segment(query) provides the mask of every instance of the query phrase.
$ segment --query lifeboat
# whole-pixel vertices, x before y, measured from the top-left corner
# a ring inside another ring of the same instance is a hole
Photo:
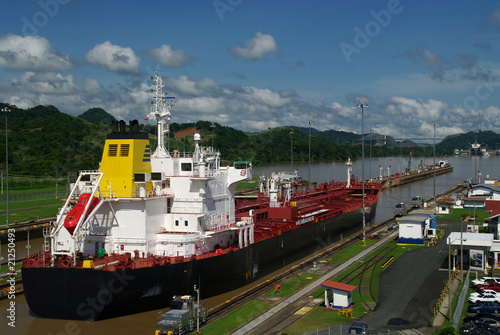
[[[85,211],[85,208],[89,199],[91,195],[90,193],[86,193],[81,195],[76,204],[69,213],[66,217],[64,223],[64,227],[68,230],[71,235],[74,231],[79,222],[81,217]],[[92,211],[96,206],[100,200],[99,198],[93,197],[90,204],[86,214],[86,218]]]

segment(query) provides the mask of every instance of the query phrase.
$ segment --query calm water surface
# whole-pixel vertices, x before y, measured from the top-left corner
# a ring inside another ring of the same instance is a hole
[[[97,322],[89,322],[58,320],[38,319],[31,316],[23,295],[18,295],[15,300],[16,306],[16,327],[12,328],[7,325],[6,311],[10,300],[0,300],[0,334],[50,334],[54,335],[73,334],[105,335],[114,334],[154,334],[155,324],[166,310],[159,310]],[[451,173],[439,176],[422,181],[387,190],[381,192],[377,208],[376,222],[381,222],[392,216],[394,203],[400,201],[408,203],[413,195],[420,195],[425,199],[433,198],[435,184],[436,194],[448,190],[457,184],[462,184],[465,178],[475,178],[474,171],[480,170],[483,180],[488,175],[492,178],[500,178],[500,157],[494,156],[486,158],[481,157],[477,158],[466,156],[455,156],[447,158],[455,170]],[[322,182],[333,180],[345,181],[347,177],[346,166],[343,162],[313,164],[311,168],[311,180]],[[380,165],[384,174],[387,175],[387,167],[391,165],[391,173],[396,173],[408,166],[407,158],[392,157],[394,158],[365,159],[365,178],[378,177]],[[268,175],[275,171],[291,171],[291,163],[255,168],[254,175]],[[207,300],[208,307],[214,306],[232,297],[235,292],[230,293]],[[309,179],[308,164],[295,164],[293,169],[298,168],[303,179]],[[19,258],[26,254],[26,241],[21,241],[16,244],[16,253]],[[30,240],[31,252],[41,249],[42,239]],[[357,160],[353,166],[353,175],[361,177],[362,163]],[[416,169],[420,159],[413,158],[411,164],[412,169]],[[427,158],[424,163],[432,165],[433,158]],[[2,256],[7,252],[2,244]]]

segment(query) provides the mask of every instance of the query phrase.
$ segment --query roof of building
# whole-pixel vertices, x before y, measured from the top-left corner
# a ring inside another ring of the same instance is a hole
[[[494,192],[499,193],[500,193],[500,187],[488,184],[487,185],[483,184],[480,184],[476,185],[472,185],[473,190],[478,189],[488,189]]]
[[[487,200],[485,204],[485,206],[484,210],[487,211],[491,211],[489,218],[493,218],[499,216],[500,214],[500,201],[494,200]]]
[[[448,198],[442,198],[444,199],[440,199],[436,201],[439,204],[450,205],[454,205],[455,201],[454,199]]]
[[[354,291],[357,287],[358,286],[355,286],[343,283],[333,281],[329,280],[327,280],[320,285],[327,288],[335,289],[343,291],[350,292]]]
[[[398,221],[400,225],[403,224],[416,224],[420,223],[421,224],[425,224],[425,221],[430,218],[427,216],[418,215],[416,216],[404,216],[400,218],[397,219],[397,223]]]
[[[474,246],[478,247],[481,246],[491,247],[493,241],[494,235],[489,233],[475,233],[463,232],[465,233],[457,232],[453,232],[446,238],[446,243],[455,246],[460,246],[461,244],[465,246]]]
[[[470,197],[462,199],[465,201],[463,202],[468,201],[486,201],[486,198],[482,197]]]

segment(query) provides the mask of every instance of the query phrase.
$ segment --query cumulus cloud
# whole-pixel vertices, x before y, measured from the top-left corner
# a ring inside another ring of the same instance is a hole
[[[119,73],[120,74],[140,74],[139,65],[140,61],[139,57],[137,57],[132,49],[128,47],[123,47],[111,44],[108,40],[105,42],[97,45],[87,53],[85,59],[88,63],[100,66],[110,71]]]
[[[492,49],[492,45],[490,43],[486,42],[477,42],[473,44],[473,46],[484,51],[491,51]]]
[[[147,51],[146,55],[158,61],[162,65],[169,67],[182,67],[195,60],[195,58],[189,55],[183,50],[173,50],[171,46],[167,45],[163,45],[159,48],[154,49]]]
[[[485,106],[472,110],[459,106],[451,106],[444,102],[436,99],[416,99],[403,96],[395,96],[388,99],[377,99],[373,97],[356,93],[346,95],[344,102],[338,100],[328,104],[308,100],[292,89],[279,90],[250,86],[219,84],[209,77],[196,80],[185,75],[175,77],[163,77],[169,96],[176,96],[175,106],[172,112],[172,120],[179,123],[203,120],[215,122],[245,131],[257,131],[271,127],[290,125],[307,127],[308,121],[312,119],[314,128],[321,130],[341,130],[361,134],[361,110],[356,107],[357,99],[361,99],[369,105],[364,112],[364,124],[366,133],[370,129],[380,134],[385,134],[398,138],[402,128],[404,138],[430,138],[433,133],[433,123],[437,123],[436,133],[447,135],[470,131],[471,127],[497,131],[500,129],[499,108],[495,106]],[[78,115],[90,108],[98,106],[104,109],[117,118],[125,120],[141,119],[148,114],[151,96],[151,82],[135,80],[113,89],[101,86],[96,79],[88,77],[77,83],[72,75],[63,75],[59,73],[43,73],[28,72],[8,81],[0,76],[0,101],[26,108],[41,104],[50,104],[69,114]]]
[[[235,57],[239,59],[252,60],[256,60],[268,58],[277,57],[279,53],[279,49],[274,38],[268,34],[262,34],[261,32],[257,32],[253,38],[249,40],[245,41],[245,47],[234,46],[229,49],[229,53]]]
[[[196,81],[189,79],[186,75],[182,75],[177,78],[169,77],[167,80],[167,90],[176,92],[190,96],[197,96],[205,94],[214,94],[220,91],[219,85],[213,80],[209,78],[204,78],[200,81]]]
[[[466,80],[489,82],[498,80],[498,76],[494,75],[492,71],[479,64],[477,55],[473,54],[458,55],[456,59],[450,60],[445,59],[444,57],[433,52],[426,47],[412,51],[410,50],[405,51],[405,56],[409,58],[414,63],[424,67],[432,72],[430,75],[432,79],[441,82],[454,82],[461,79]]]
[[[488,12],[487,15],[486,19],[485,26],[490,26],[500,30],[500,5],[498,5],[496,9]]]
[[[33,93],[44,94],[51,94],[64,95],[76,93],[79,91],[78,85],[74,81],[74,76],[71,74],[64,76],[59,73],[44,73],[26,72],[21,76],[12,80],[13,84],[24,88],[23,89]]]
[[[68,55],[63,54],[52,47],[47,39],[37,36],[30,36],[8,35],[0,38],[0,67],[16,70],[39,72],[64,71],[74,67]]]

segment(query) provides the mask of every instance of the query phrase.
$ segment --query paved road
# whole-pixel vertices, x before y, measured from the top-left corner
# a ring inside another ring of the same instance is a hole
[[[376,310],[361,319],[369,324],[371,331],[383,332],[406,329],[417,329],[426,334],[432,334],[431,320],[433,316],[433,309],[448,278],[448,272],[439,269],[448,252],[446,241],[444,238],[439,244],[431,248],[425,248],[405,253],[381,275],[379,297],[379,301]],[[439,222],[438,227],[445,230],[447,235],[455,223]],[[397,321],[402,324],[396,325],[390,323],[397,323]]]

